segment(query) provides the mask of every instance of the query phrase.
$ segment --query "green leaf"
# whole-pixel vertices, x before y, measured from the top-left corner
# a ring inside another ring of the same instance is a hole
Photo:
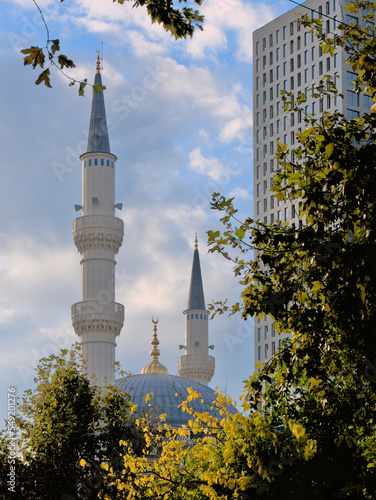
[[[106,86],[101,85],[96,83],[96,84],[93,85],[93,91],[94,93],[98,93],[106,89]]]
[[[48,88],[52,88],[51,84],[50,83],[50,69],[48,68],[45,70],[40,74],[35,82],[36,85],[38,85],[43,82]]]
[[[38,65],[43,68],[45,60],[45,56],[43,50],[38,47],[33,46],[29,48],[21,50],[21,53],[26,54],[25,58],[24,56],[24,65],[32,65],[34,70],[35,69],[37,65]]]
[[[87,79],[86,79],[82,81],[81,80],[79,87],[79,93],[78,91],[79,96],[84,96],[84,90],[87,84]]]

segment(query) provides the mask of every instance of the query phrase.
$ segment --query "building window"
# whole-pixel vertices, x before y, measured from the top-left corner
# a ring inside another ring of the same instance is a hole
[[[263,104],[266,104],[267,102],[266,91],[263,91]]]
[[[266,143],[263,147],[263,157],[264,159],[267,158],[267,147]]]
[[[256,170],[256,178],[259,179],[260,177],[260,165],[257,165]]]
[[[326,71],[330,71],[330,57],[327,57],[326,62]]]
[[[273,117],[273,105],[271,105],[270,108],[270,119],[274,118]]]
[[[256,143],[258,144],[260,141],[260,130],[257,130],[256,133]]]
[[[263,166],[263,175],[266,176],[267,174],[267,163],[264,163]]]
[[[111,166],[110,165],[110,163],[108,159],[107,160],[107,167]]]
[[[297,68],[299,69],[301,66],[301,57],[300,53],[297,57]]]
[[[267,138],[267,131],[266,127],[267,126],[263,127],[263,140],[266,140]]]
[[[276,124],[277,128],[277,133],[280,133],[280,120],[277,120]]]
[[[276,113],[278,117],[280,114],[280,102],[278,101],[276,105]]]
[[[260,114],[258,111],[256,114],[256,125],[258,126],[260,123]]]
[[[328,0],[326,3],[326,15],[329,15],[330,13],[330,3]]]
[[[258,342],[261,342],[261,327],[259,327],[258,330]]]
[[[258,162],[260,159],[260,148],[257,148],[256,153],[256,157]]]
[[[268,356],[268,344],[265,344],[265,357],[267,360]]]
[[[270,208],[273,209],[274,209],[274,195],[270,196]]]
[[[266,38],[263,38],[262,42],[263,46],[263,51],[266,50]]]
[[[266,340],[268,340],[268,325],[265,325],[264,330],[265,341]]]
[[[286,44],[283,44],[283,58],[287,57],[286,56]]]
[[[261,358],[261,346],[258,346],[258,359],[260,362]]]
[[[273,172],[274,170],[274,165],[273,160],[274,159],[270,160],[270,172]]]
[[[308,69],[305,69],[304,74],[304,83],[308,83]]]
[[[287,80],[284,80],[283,83],[283,90],[286,91],[287,91]]]
[[[280,84],[278,83],[276,87],[276,95],[277,97],[280,96]]]
[[[259,59],[257,59],[256,62],[256,72],[259,72]]]
[[[273,63],[273,52],[270,52],[269,57],[269,65],[272,65]]]
[[[287,222],[288,220],[288,209],[286,206],[284,209],[284,221]]]
[[[316,113],[316,104],[314,101],[312,104],[312,115],[315,115]]]
[[[292,205],[291,208],[291,218],[295,218],[295,205]]]
[[[261,202],[257,201],[256,206],[256,214],[259,215],[260,215],[260,203]]]
[[[276,32],[276,43],[278,44],[280,40],[279,41],[280,35],[280,33],[278,29]]]
[[[267,64],[266,60],[266,56],[264,54],[263,59],[263,69],[266,69]]]
[[[294,58],[291,58],[290,61],[290,71],[293,72],[294,70]]]
[[[323,63],[321,60],[319,63],[319,75],[320,77],[323,73]]]
[[[275,336],[275,325],[276,324],[272,323],[271,328],[271,337],[274,338]]]
[[[311,50],[312,60],[313,62],[315,59],[315,46],[313,46]]]
[[[334,53],[334,68],[337,68],[338,62],[338,53]]]
[[[315,65],[312,65],[312,79],[316,78],[315,77]]]
[[[293,35],[294,31],[294,24],[292,21],[290,24],[290,35]]]
[[[269,75],[269,79],[271,84],[273,81],[273,70],[271,68]]]
[[[264,202],[264,212],[266,212],[268,207],[267,199],[265,197]]]
[[[273,99],[273,87],[271,87],[269,92],[270,94],[270,99],[268,100],[272,101]]]
[[[287,116],[285,116],[283,120],[284,122],[284,130],[288,129],[287,128]]]
[[[90,158],[89,160],[89,166],[93,165],[92,164],[92,160]]]
[[[348,90],[347,91],[347,104],[351,106],[359,106],[360,104],[360,95],[355,93],[355,92]]]
[[[278,210],[277,213],[277,220],[280,221],[281,221],[281,210]]]
[[[285,134],[284,137],[284,143],[286,146],[287,142],[287,134]]]
[[[287,39],[286,38],[286,26],[284,26],[283,29],[283,40]]]
[[[96,157],[94,161],[95,166],[99,165],[98,164],[98,160]]]
[[[304,46],[307,46],[308,42],[308,32],[305,32],[304,35]]]
[[[271,123],[270,126],[270,137],[273,137],[274,134],[272,133],[274,132],[273,129],[273,123]]]
[[[277,48],[276,51],[276,61],[278,62],[280,59],[280,48]]]
[[[287,64],[285,61],[283,64],[283,76],[286,76]]]
[[[291,91],[294,90],[294,78],[292,75],[290,78],[290,89]]]
[[[297,75],[297,85],[298,87],[301,86],[301,75],[300,71]]]
[[[308,51],[307,49],[304,53],[304,64],[308,64]]]
[[[256,79],[256,90],[259,90],[259,76],[257,76]]]
[[[266,75],[266,73],[263,73],[262,77],[263,75],[263,87],[265,87],[267,82]]]
[[[267,180],[265,180],[263,184],[263,193],[264,195],[267,194]]]
[[[256,194],[258,198],[260,195],[260,183],[257,183],[256,190]]]
[[[256,55],[259,55],[259,41],[257,41],[256,44]]]
[[[258,93],[256,96],[256,107],[258,108],[260,104],[260,97]]]
[[[293,54],[294,50],[294,42],[292,39],[290,42],[290,54]]]
[[[272,351],[271,353],[273,357],[275,354],[275,342],[272,342],[271,347],[272,347]]]

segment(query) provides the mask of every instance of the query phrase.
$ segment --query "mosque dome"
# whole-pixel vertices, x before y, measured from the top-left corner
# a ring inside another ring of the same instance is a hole
[[[173,427],[188,426],[188,421],[195,417],[188,412],[183,410],[180,406],[183,401],[187,401],[189,394],[189,388],[200,394],[201,398],[194,399],[187,404],[196,414],[208,412],[212,417],[222,418],[218,409],[215,408],[213,404],[216,400],[216,392],[206,385],[187,378],[169,374],[167,369],[159,361],[160,350],[156,348],[159,344],[157,336],[157,321],[152,320],[154,324],[153,331],[153,339],[151,342],[153,348],[150,352],[152,360],[149,364],[145,366],[140,374],[117,380],[116,383],[123,391],[129,395],[132,402],[137,405],[137,410],[140,415],[147,413],[153,412],[157,414],[165,414],[167,422]],[[232,415],[238,411],[231,405],[228,410]],[[148,403],[144,400],[149,393],[150,400]]]
[[[216,400],[216,394],[214,390],[207,386],[183,377],[168,374],[146,373],[124,378],[117,381],[117,385],[129,395],[132,402],[137,405],[137,411],[141,414],[150,412],[151,407],[158,414],[166,414],[166,420],[172,427],[188,426],[188,421],[192,419],[192,415],[178,406],[184,401],[189,397],[188,387],[201,394],[201,398],[193,400],[189,403],[189,407],[193,409],[195,414],[208,412],[214,417],[220,417],[220,413],[217,409],[212,407],[212,403]],[[150,408],[145,401],[147,394],[150,394]],[[229,409],[230,414],[238,413],[232,405]]]

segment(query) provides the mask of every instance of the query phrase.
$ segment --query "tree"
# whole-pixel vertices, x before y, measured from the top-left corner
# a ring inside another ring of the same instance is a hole
[[[215,312],[240,313],[244,319],[269,313],[273,318],[278,331],[291,333],[293,340],[286,340],[279,351],[247,381],[243,404],[249,414],[230,416],[225,413],[222,421],[216,421],[207,416],[175,434],[170,430],[165,441],[161,440],[161,453],[156,461],[134,461],[126,454],[124,458],[137,478],[136,487],[129,488],[126,477],[114,480],[121,498],[138,498],[251,499],[373,499],[376,491],[376,220],[376,114],[372,111],[361,118],[349,120],[340,113],[324,113],[322,117],[307,116],[305,130],[297,135],[298,146],[291,151],[280,143],[277,155],[279,168],[274,179],[275,193],[281,200],[292,199],[302,202],[300,216],[306,223],[299,229],[280,223],[266,225],[250,219],[239,220],[233,201],[215,194],[212,207],[222,213],[223,231],[209,231],[210,251],[220,253],[234,264],[234,272],[243,287],[239,303],[229,306],[220,302],[213,306]],[[376,40],[374,22],[375,2],[355,0],[346,7],[364,21],[359,26],[339,24],[340,33],[332,35],[324,32],[320,20],[300,20],[320,37],[323,51],[330,53],[335,45],[345,46],[351,68],[358,73],[355,90],[366,92],[376,100]],[[336,96],[335,82],[329,79],[315,94],[317,99]],[[294,101],[291,95],[285,95],[285,106],[292,111],[303,111],[304,95]],[[178,433],[195,436],[190,446],[182,446]],[[122,487],[132,492],[130,497],[121,496]]]
[[[120,452],[119,441],[123,440],[132,453],[140,454],[144,443],[143,435],[135,425],[132,405],[128,396],[115,387],[108,387],[105,394],[80,373],[80,362],[77,347],[69,353],[62,351],[62,356],[52,355],[41,360],[36,370],[36,389],[26,391],[18,408],[19,413],[15,421],[18,450],[23,454],[14,460],[15,472],[15,488],[9,489],[9,472],[12,458],[9,452],[9,436],[6,432],[2,433],[0,450],[1,462],[0,475],[2,479],[0,489],[2,499],[17,498],[41,499],[45,500],[87,498],[97,498],[97,494],[103,487],[103,471],[100,464],[106,459],[110,461],[115,469],[119,462]],[[85,468],[80,464],[85,462]]]
[[[179,0],[179,4],[183,3],[183,7],[175,6],[173,0],[136,0],[132,7],[145,7],[152,23],[157,23],[163,26],[164,29],[177,39],[182,38],[192,37],[195,29],[203,30],[203,26],[204,16],[200,14],[199,10],[194,10],[190,7],[187,7],[188,0]],[[60,39],[51,39],[48,26],[42,11],[36,0],[32,0],[39,12],[45,27],[46,33],[46,43],[45,47],[31,46],[20,51],[25,55],[24,60],[24,65],[31,65],[34,70],[39,66],[43,71],[39,75],[36,81],[36,85],[43,83],[51,89],[50,69],[54,67],[67,77],[71,86],[78,82],[79,86],[79,95],[83,95],[87,83],[87,79],[79,81],[66,75],[64,70],[76,67],[74,62],[65,55],[60,53]],[[93,85],[93,91],[98,92],[105,87]],[[204,0],[192,0],[193,4],[201,6]],[[123,4],[131,0],[113,0],[114,3]]]

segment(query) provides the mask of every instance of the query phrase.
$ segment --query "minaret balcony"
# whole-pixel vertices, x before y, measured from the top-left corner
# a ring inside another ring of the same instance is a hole
[[[211,356],[207,355],[187,355],[179,357],[178,362],[178,371],[180,376],[208,385],[214,374],[215,370],[215,358]]]
[[[73,326],[77,335],[80,335],[85,332],[97,332],[99,331],[111,333],[117,336],[119,334],[124,322],[124,306],[120,303],[109,301],[100,301],[91,300],[87,301],[82,301],[72,305],[71,312]]]
[[[103,249],[112,251],[113,253],[117,253],[123,241],[124,229],[124,224],[122,219],[116,217],[105,215],[88,215],[77,218],[73,222],[73,236],[75,244],[79,252],[82,253],[86,250],[91,249]]]

